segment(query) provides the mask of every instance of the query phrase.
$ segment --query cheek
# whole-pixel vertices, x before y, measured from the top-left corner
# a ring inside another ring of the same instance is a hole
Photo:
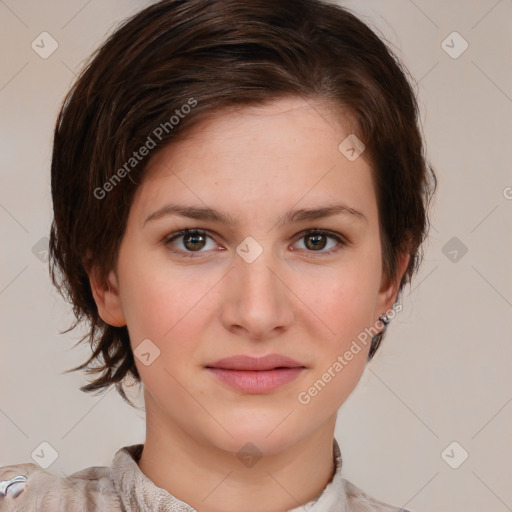
[[[140,279],[124,289],[126,299],[123,303],[126,320],[129,327],[132,341],[136,343],[138,339],[150,338],[157,343],[172,336],[181,324],[187,324],[186,316],[193,306],[193,302],[190,298],[190,292],[184,293],[179,291],[179,283],[174,281],[174,287],[166,286],[165,280],[144,282]]]
[[[191,287],[189,282],[181,282],[178,277],[172,281],[171,287],[165,279],[154,280],[150,275],[145,282],[140,274],[138,279],[133,279],[130,287],[126,287],[126,294],[130,297],[126,316],[131,346],[134,353],[134,360],[142,380],[159,401],[165,402],[168,394],[172,395],[174,401],[184,407],[188,405],[186,392],[184,395],[179,382],[185,382],[191,369],[191,364],[195,363],[197,343],[204,337],[203,323],[197,315],[204,315],[203,302],[199,300],[207,292],[201,287]],[[150,360],[147,366],[140,354],[149,352]],[[148,339],[152,342],[144,345],[140,342]],[[153,274],[158,270],[153,268]]]
[[[121,296],[123,310],[127,323],[131,341],[134,348],[144,339],[150,339],[164,352],[171,350],[175,358],[191,348],[186,341],[200,338],[201,323],[199,316],[204,317],[209,295],[216,282],[214,278],[205,278],[204,273],[195,275],[188,269],[174,267],[164,258],[153,258],[149,255],[143,257],[134,250],[129,259],[120,257],[118,268],[119,278],[122,283]]]
[[[315,327],[311,324],[310,340],[314,343],[315,357],[315,366],[296,398],[300,407],[315,414],[319,417],[328,416],[328,412],[342,405],[358,383],[366,364],[371,341],[371,336],[364,332],[371,325],[375,304],[375,294],[370,291],[376,287],[369,286],[369,272],[356,272],[354,268],[346,277],[334,281],[326,278],[322,293],[317,293],[313,299],[314,304],[311,308],[318,316]],[[328,333],[320,336],[319,332]],[[321,283],[317,278],[316,283]]]
[[[303,301],[315,312],[327,328],[328,338],[335,344],[345,343],[354,338],[365,328],[370,326],[373,320],[377,296],[380,285],[380,261],[373,255],[367,256],[363,254],[341,266],[337,271],[322,272],[305,280],[301,276],[301,282],[296,284],[302,291],[302,297],[307,298]]]

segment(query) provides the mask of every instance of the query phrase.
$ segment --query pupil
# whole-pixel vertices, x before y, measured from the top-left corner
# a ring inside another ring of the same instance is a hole
[[[315,248],[324,248],[325,244],[325,239],[324,239],[324,243],[318,241],[319,238],[323,238],[325,237],[322,235],[310,235],[308,238],[308,240],[317,240],[312,242],[312,247]]]
[[[200,234],[189,234],[184,237],[185,244],[188,248],[195,249],[202,248],[204,245],[204,236]],[[189,241],[192,240],[192,247],[189,247],[189,245],[188,241]],[[199,242],[197,240],[199,239],[203,239],[203,240]],[[198,243],[200,246],[199,248],[197,245]]]

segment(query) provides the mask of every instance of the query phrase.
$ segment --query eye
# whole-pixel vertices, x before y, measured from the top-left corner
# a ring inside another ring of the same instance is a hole
[[[312,230],[305,231],[299,234],[299,241],[305,240],[305,247],[308,252],[318,252],[322,254],[330,254],[336,251],[340,247],[337,246],[348,246],[349,242],[341,234],[325,230],[314,229]],[[332,245],[329,250],[323,251],[328,244],[326,240],[329,238],[337,242]]]
[[[195,257],[193,253],[202,252],[201,249],[205,248],[207,238],[211,238],[205,231],[197,229],[189,229],[188,230],[184,230],[172,234],[164,240],[165,245],[171,245],[176,240],[181,238],[182,240],[180,244],[182,248],[178,250],[170,248],[171,251],[179,253],[187,257]],[[214,242],[212,249],[218,247]]]
[[[186,229],[172,234],[164,239],[164,243],[171,251],[179,254],[185,257],[196,257],[207,251],[207,239],[212,240],[212,246],[208,249],[214,249],[219,247],[212,238],[206,231],[199,229]],[[330,254],[334,252],[341,246],[346,246],[350,245],[347,239],[338,233],[325,230],[315,229],[301,232],[298,236],[300,241],[305,240],[305,250],[308,252],[317,252],[321,254]],[[323,250],[328,244],[327,239],[337,241],[327,251]],[[176,240],[182,239],[179,243]],[[176,248],[177,244],[181,246]],[[201,250],[206,248],[206,251]]]

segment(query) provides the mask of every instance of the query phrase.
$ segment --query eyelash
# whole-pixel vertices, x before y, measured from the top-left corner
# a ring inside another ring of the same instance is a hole
[[[319,229],[311,229],[300,232],[297,236],[297,242],[309,235],[324,235],[337,241],[341,245],[326,251],[305,251],[311,253],[316,253],[324,255],[329,255],[335,252],[344,246],[349,246],[350,242],[344,237],[341,234],[327,230]],[[163,241],[166,246],[170,246],[173,241],[186,235],[192,235],[207,236],[212,238],[208,231],[195,228],[175,232],[165,237]],[[204,251],[189,251],[177,250],[173,248],[168,248],[172,252],[188,258],[199,257]]]

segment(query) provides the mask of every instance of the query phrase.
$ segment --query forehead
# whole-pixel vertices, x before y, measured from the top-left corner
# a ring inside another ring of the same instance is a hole
[[[353,120],[326,104],[297,98],[285,98],[263,105],[226,109],[196,124],[184,138],[163,148],[150,161],[136,195],[136,207],[141,215],[171,199],[204,206],[223,206],[222,210],[245,211],[249,217],[252,209],[263,210],[290,207],[297,203],[297,207],[317,206],[326,202],[333,203],[341,200],[366,209],[370,215],[375,200],[370,166],[365,154],[351,162],[339,149],[339,145],[355,130]]]
[[[316,99],[305,99],[297,97],[284,97],[262,104],[245,106],[241,105],[229,106],[209,113],[175,142],[171,142],[151,159],[146,169],[146,175],[150,175],[162,160],[167,160],[170,155],[177,156],[186,153],[187,158],[198,157],[209,152],[214,146],[216,151],[232,151],[243,158],[253,148],[260,150],[263,144],[273,150],[271,156],[275,158],[283,157],[289,159],[289,152],[298,150],[305,138],[314,141],[316,151],[338,151],[336,142],[344,134],[355,133],[358,129],[353,116],[342,107]],[[320,138],[325,139],[325,144],[321,144]]]

